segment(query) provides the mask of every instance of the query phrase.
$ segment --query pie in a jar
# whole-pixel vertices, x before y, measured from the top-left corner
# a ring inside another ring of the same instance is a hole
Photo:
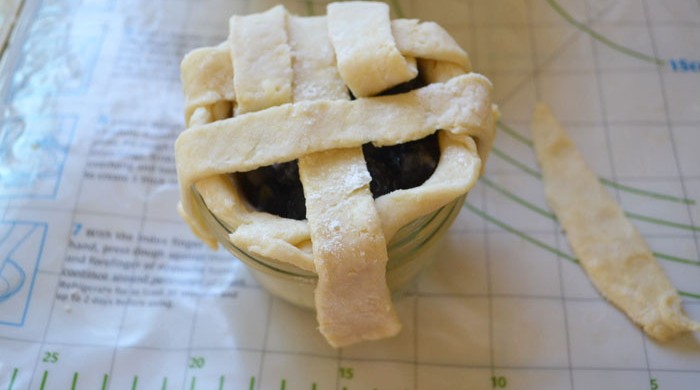
[[[319,329],[333,347],[394,336],[401,328],[386,282],[387,244],[402,226],[465,195],[477,181],[493,141],[496,110],[491,101],[491,83],[484,76],[471,72],[468,56],[445,30],[435,23],[404,19],[390,20],[388,5],[374,2],[329,3],[326,16],[302,17],[290,14],[281,5],[259,14],[231,17],[228,39],[217,46],[195,49],[182,61],[182,78],[186,101],[186,128],[177,139],[175,148],[181,199],[178,211],[200,238],[215,248],[218,243],[195,204],[195,189],[213,214],[231,228],[230,243],[249,254],[279,261],[319,275],[314,294]]]

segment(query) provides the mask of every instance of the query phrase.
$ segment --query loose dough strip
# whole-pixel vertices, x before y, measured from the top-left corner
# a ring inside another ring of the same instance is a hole
[[[661,341],[667,340],[682,332],[700,330],[700,323],[692,322],[682,311],[680,298],[676,290],[659,265],[639,232],[627,219],[619,206],[603,187],[593,172],[589,169],[567,133],[552,115],[546,105],[538,104],[531,126],[536,153],[542,170],[546,196],[551,207],[565,230],[570,245],[594,284],[603,295],[624,312],[650,336]]]

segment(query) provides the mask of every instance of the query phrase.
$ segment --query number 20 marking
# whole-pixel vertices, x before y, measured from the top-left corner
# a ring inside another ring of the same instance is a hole
[[[57,352],[45,352],[43,358],[42,357],[42,362],[47,363],[55,363],[58,361],[59,357],[59,353]]]
[[[205,358],[200,356],[194,356],[196,357],[192,357],[190,361],[189,368],[201,368],[204,366],[205,362]]]

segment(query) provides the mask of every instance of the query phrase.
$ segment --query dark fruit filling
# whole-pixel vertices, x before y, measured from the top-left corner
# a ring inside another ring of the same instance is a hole
[[[418,140],[386,147],[376,147],[371,144],[363,144],[363,152],[367,165],[368,170],[372,178],[370,188],[374,198],[387,194],[395,190],[413,188],[422,185],[434,172],[440,156],[438,138],[435,133],[425,138]]]
[[[302,220],[306,218],[305,198],[302,185],[300,181],[297,160],[281,163],[259,168],[252,171],[235,173],[233,175],[242,191],[245,198],[255,209],[291,219]]]
[[[440,156],[437,134],[433,134],[423,139],[386,147],[376,147],[370,144],[363,145],[363,151],[369,172],[372,178],[370,188],[374,198],[384,195],[398,189],[407,189],[420,186],[433,174]],[[305,219],[306,213],[303,190],[299,177],[298,164],[295,160],[290,162],[275,164],[247,172],[234,173],[233,176],[238,183],[247,201],[256,209],[287,218],[299,220]]]
[[[433,134],[422,139],[392,146],[376,147],[371,144],[366,144],[362,147],[368,170],[372,178],[370,188],[374,198],[378,197],[396,190],[413,188],[421,185],[432,175],[436,168],[440,154],[437,134]],[[290,219],[303,220],[306,216],[305,200],[298,170],[297,160],[263,167],[247,172],[235,173],[231,175],[238,183],[246,200],[256,209]],[[424,83],[419,76],[415,79],[386,90],[380,95],[389,95],[403,93],[422,87]]]

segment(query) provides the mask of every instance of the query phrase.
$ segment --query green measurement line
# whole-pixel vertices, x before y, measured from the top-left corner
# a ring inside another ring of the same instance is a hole
[[[393,9],[395,13],[398,18],[403,18],[406,16],[405,15],[402,9],[398,0],[391,0],[390,2]]]
[[[700,294],[692,293],[691,293],[684,291],[679,290],[679,295],[686,297],[697,299],[699,299],[700,301]]]
[[[650,197],[655,199],[668,201],[677,203],[681,203],[689,205],[695,205],[696,201],[692,199],[678,197],[670,195],[658,193],[653,192],[632,187],[621,184],[604,178],[600,178],[600,181],[605,185],[617,189],[638,195]]]
[[[167,388],[167,377],[164,377],[163,379],[162,386],[161,390],[166,390]]]
[[[43,374],[42,380],[40,384],[40,390],[44,390],[47,381],[48,371],[45,370]]]
[[[223,375],[221,375],[219,381],[219,385],[218,389],[221,390],[223,389],[224,383],[224,379],[225,379]]]
[[[72,379],[71,390],[75,390],[77,384],[78,378],[78,372],[74,372],[73,378]]]
[[[579,22],[554,0],[547,0],[547,2],[552,8],[556,12],[568,22],[583,32],[612,49],[632,57],[660,66],[664,66],[666,61],[637,51],[621,45],[612,41],[604,36],[598,33],[583,23]]]
[[[579,260],[545,243],[534,238],[498,219],[486,213],[467,202],[465,202],[463,207],[478,215],[484,219],[509,232],[528,242],[567,260],[578,264]],[[678,291],[679,295],[690,298],[700,299],[700,294],[679,290]],[[700,265],[700,263],[694,262],[690,262],[691,264]],[[685,262],[689,260],[680,259]]]
[[[481,176],[480,180],[489,187],[493,189],[515,202],[528,209],[556,222],[556,216],[552,213],[520,197],[495,183],[485,176]],[[695,227],[687,225],[678,224],[668,221],[630,213],[625,213],[628,217],[658,224],[688,229]],[[700,266],[700,262],[682,258],[662,253],[654,252],[655,256],[662,259],[690,265]]]
[[[249,390],[254,390],[255,384],[255,377],[253,376],[251,376],[249,384]]]
[[[511,200],[549,219],[556,220],[556,218],[554,214],[533,204],[498,185],[493,182],[485,176],[483,176],[479,179],[489,187],[494,189]],[[642,221],[646,222],[695,232],[700,231],[700,227],[675,222],[658,218],[630,212],[625,212],[625,215],[631,219]],[[690,263],[694,263],[692,260]]]
[[[191,381],[190,390],[195,390],[196,384],[196,378],[197,377],[193,376]]]
[[[671,202],[693,205],[696,203],[694,200],[640,189],[621,184],[605,178],[598,179],[606,186],[634,194]],[[534,177],[541,179],[541,174],[537,171],[512,158],[502,151],[494,148],[493,152],[500,158],[515,166]],[[528,138],[522,135],[504,123],[498,121],[498,127],[505,133],[528,147],[533,148],[533,142]]]
[[[513,227],[499,220],[466,202],[465,201],[464,207],[486,220],[524,240],[556,255],[572,262],[578,264],[579,260],[541,241],[536,239]]]
[[[522,135],[501,121],[497,122],[497,127],[513,138],[528,146],[531,148],[535,147],[533,141],[526,137]]]
[[[624,212],[629,218],[651,223],[675,228],[697,232],[700,232],[700,227],[674,222],[653,217],[643,215],[630,212]]]
[[[136,390],[138,385],[138,376],[134,376],[131,389],[134,390]]]
[[[600,178],[600,182],[607,186],[623,191],[635,194],[666,201],[691,205],[695,204],[694,199],[682,198],[672,195],[662,194],[656,192],[644,190],[624,185],[605,178]],[[542,174],[535,170],[509,156],[501,150],[497,150],[493,149],[494,154],[528,174],[539,179],[542,179]],[[509,126],[504,123],[499,121],[497,126],[504,132],[528,147],[533,148],[532,140],[519,133]]]
[[[533,177],[541,180],[542,178],[541,174],[536,170],[531,168],[517,160],[511,157],[506,153],[493,145],[491,152],[503,160],[516,167]]]
[[[12,389],[18,373],[18,368],[14,368],[7,390],[12,390]]]
[[[102,383],[101,390],[106,390],[109,376],[107,375],[109,374],[104,374]]]
[[[678,257],[662,253],[657,252],[653,252],[653,255],[657,258],[675,262],[680,263],[697,266],[700,266],[700,261],[696,261]]]
[[[485,176],[480,177],[480,181],[484,182],[488,187],[492,188],[498,192],[505,196],[509,199],[530,210],[542,216],[552,220],[556,222],[556,218],[554,214],[543,209],[514,194],[513,193],[498,185],[493,182]]]
[[[306,15],[309,16],[314,16],[315,14],[314,5],[313,1],[308,0],[304,1],[304,2],[306,10]]]

